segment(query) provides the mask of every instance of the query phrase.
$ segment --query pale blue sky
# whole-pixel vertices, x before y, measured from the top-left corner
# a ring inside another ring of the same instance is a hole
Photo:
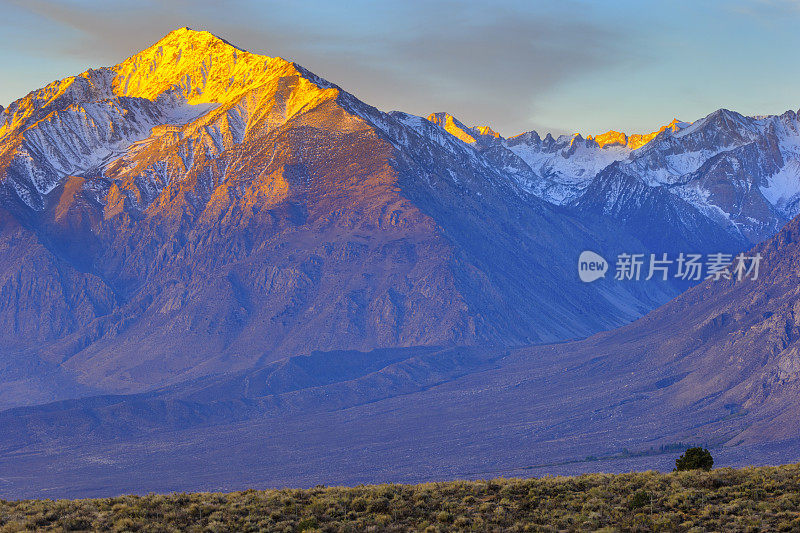
[[[292,59],[383,110],[399,109],[416,114],[447,110],[469,124],[489,124],[506,136],[528,130],[593,133],[614,129],[630,133],[651,131],[675,117],[691,122],[723,106],[746,114],[771,114],[800,108],[800,71],[796,54],[800,47],[800,1],[778,0],[680,1],[540,1],[460,2],[447,0],[391,2],[282,1],[278,2],[187,0],[150,1],[46,0],[0,0],[0,106],[50,82],[90,68],[115,64],[179,26],[206,29],[249,51]]]

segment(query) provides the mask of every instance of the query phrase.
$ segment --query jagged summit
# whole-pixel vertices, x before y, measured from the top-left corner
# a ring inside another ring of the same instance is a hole
[[[0,116],[0,141],[7,143],[9,135],[15,135],[36,124],[51,113],[65,111],[76,105],[83,107],[93,120],[114,123],[113,117],[131,111],[129,102],[120,102],[120,97],[135,97],[158,102],[160,106],[171,101],[172,108],[178,104],[217,104],[234,102],[247,92],[255,88],[267,86],[279,78],[298,76],[307,81],[302,88],[316,91],[335,87],[285,59],[250,53],[207,31],[198,31],[185,27],[171,32],[149,47],[114,66],[88,70],[78,75],[58,80],[11,103]],[[90,111],[84,107],[89,102],[96,104],[104,102],[99,116],[94,109]],[[148,120],[162,121],[157,117],[153,117],[154,110],[148,110]]]
[[[611,130],[605,133],[596,136],[590,135],[586,138],[593,140],[602,148],[609,146],[620,146],[635,150],[647,144],[661,133],[667,130],[675,132],[690,125],[675,118],[670,123],[655,131],[645,134],[631,134],[630,136],[622,132]]]
[[[193,104],[224,101],[258,84],[263,84],[276,74],[281,75],[291,68],[291,63],[281,58],[253,54],[235,46],[207,31],[196,31],[185,27],[171,32],[148,48],[111,68],[116,74],[113,84],[115,94],[153,99],[167,90],[174,89]]]
[[[468,144],[472,144],[476,142],[475,136],[470,133],[471,128],[468,127],[451,115],[445,112],[437,112],[429,115],[427,119],[462,141]]]
[[[229,41],[206,30],[195,30],[187,26],[171,31],[158,42],[169,39],[170,37],[183,40],[192,39],[198,41],[217,42],[221,42],[243,52],[248,52],[248,51],[234,44]]]
[[[501,135],[493,130],[490,126],[486,125],[469,127],[450,114],[445,112],[437,112],[429,115],[427,119],[457,138],[468,144],[473,144],[477,143],[479,138],[486,138],[492,140],[498,140],[502,139]]]
[[[589,135],[588,138],[594,140],[601,148],[610,145],[614,145],[627,146],[628,142],[628,137],[625,133],[613,130],[609,130],[608,132],[595,136]]]
[[[214,45],[221,43],[235,48],[241,51],[247,51],[235,45],[228,41],[206,30],[196,30],[186,26],[171,31],[155,43],[154,46],[169,46],[177,44],[179,46],[188,42],[204,45]]]
[[[645,134],[633,134],[629,135],[621,131],[611,130],[601,134],[583,136],[578,133],[560,136],[555,140],[549,132],[543,139],[534,129],[511,137],[508,139],[514,144],[533,143],[538,144],[544,141],[548,143],[555,142],[559,145],[570,146],[577,141],[588,141],[596,143],[599,148],[614,147],[626,148],[630,150],[635,150],[647,144],[666,129],[674,132],[692,125],[676,118],[666,125],[655,131]]]
[[[168,182],[185,178],[191,172],[190,158],[214,158],[242,142],[250,134],[263,135],[301,113],[337,99],[340,89],[287,60],[248,53],[209,32],[183,28],[173,31],[149,47],[114,66],[88,70],[80,74],[54,82],[12,103],[0,116],[0,182],[10,185],[22,202],[32,209],[43,210],[48,202],[46,196],[72,176],[84,178],[102,176],[120,183],[108,192],[115,198],[121,193],[139,209],[145,209],[161,193]],[[162,168],[174,148],[186,155],[180,164]]]
[[[501,135],[495,131],[489,126],[485,125],[483,126],[474,126],[472,129],[479,133],[481,135],[485,135],[500,139]]]

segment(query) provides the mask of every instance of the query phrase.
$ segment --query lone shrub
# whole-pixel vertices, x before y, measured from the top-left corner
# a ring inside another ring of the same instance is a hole
[[[710,452],[706,449],[698,447],[694,447],[686,450],[687,451],[676,460],[676,471],[701,470],[708,471],[712,469],[714,461]]]
[[[642,490],[638,490],[633,496],[630,502],[630,507],[633,509],[638,509],[650,505],[652,496],[649,492]]]

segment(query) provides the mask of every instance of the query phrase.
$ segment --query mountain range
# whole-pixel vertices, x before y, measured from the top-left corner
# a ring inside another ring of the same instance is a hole
[[[238,490],[246,487],[307,486],[338,483],[395,482],[671,468],[677,453],[693,443],[711,448],[718,466],[795,462],[800,451],[797,391],[800,380],[800,333],[797,316],[800,257],[800,218],[796,218],[774,237],[752,250],[764,257],[759,279],[709,279],[630,325],[574,342],[513,348],[465,347],[426,347],[361,351],[315,352],[220,376],[208,376],[141,394],[97,396],[0,411],[0,479],[2,492],[31,496],[96,496],[109,493],[186,490]]]
[[[0,359],[0,494],[18,494],[63,496],[125,491],[231,488],[252,484],[314,484],[566,471],[655,465],[678,442],[704,440],[735,461],[793,437],[797,364],[795,312],[800,174],[800,135],[796,113],[752,118],[722,109],[692,123],[675,120],[650,134],[541,137],[534,131],[506,139],[487,126],[469,127],[445,112],[424,117],[376,109],[293,62],[247,52],[207,32],[181,28],[119,64],[56,81],[0,110]],[[654,281],[578,280],[579,253],[590,249],[611,260],[620,253],[737,253],[751,248],[765,257],[758,280]],[[768,452],[783,459],[797,447],[784,445]]]
[[[1,395],[4,406],[95,393],[138,391],[320,349],[366,349],[425,345],[524,344],[580,337],[627,322],[680,292],[679,284],[580,284],[574,274],[576,257],[583,249],[646,250],[639,238],[620,232],[614,221],[578,215],[530,194],[480,152],[421,117],[380,112],[291,62],[244,52],[207,32],[180,29],[115,67],[94,70],[54,83],[11,104],[0,116],[0,213],[4,221],[0,240],[8,251],[0,262],[0,344],[5,350],[4,365],[17,376],[16,387]],[[735,248],[735,239],[720,242]]]

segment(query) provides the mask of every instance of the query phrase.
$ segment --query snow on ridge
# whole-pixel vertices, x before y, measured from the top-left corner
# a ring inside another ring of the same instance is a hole
[[[800,127],[795,113],[749,117],[722,108],[693,123],[674,120],[656,132],[639,136],[612,132],[594,137],[546,135],[543,139],[534,130],[505,140],[490,128],[468,127],[446,112],[426,118],[399,112],[382,113],[342,91],[338,101],[385,134],[400,151],[416,151],[426,141],[434,142],[454,157],[486,169],[486,176],[500,177],[551,203],[564,205],[575,201],[610,164],[618,163],[649,187],[664,186],[716,221],[722,212],[707,189],[692,181],[708,159],[757,141],[769,141],[765,146],[777,145],[784,164],[777,172],[769,165],[771,176],[763,175],[754,180],[766,201],[787,216],[794,216],[800,203]],[[290,62],[244,52],[205,32],[183,31],[200,45],[192,65],[185,44],[173,43],[176,34],[113,68],[90,70],[78,76],[52,84],[29,95],[29,116],[22,116],[19,101],[0,112],[0,136],[11,130],[2,124],[17,124],[23,142],[19,150],[19,175],[29,175],[31,187],[23,187],[18,191],[30,206],[38,205],[32,191],[45,195],[54,189],[65,176],[101,171],[104,165],[152,136],[172,134],[248,90],[270,78],[270,71],[297,76],[323,91],[339,87]],[[227,111],[231,135],[236,136],[246,127],[248,110],[235,106]],[[223,147],[223,134],[212,124],[203,140],[218,150]],[[734,155],[729,162],[733,181],[740,162]],[[146,72],[146,65],[154,65],[163,72]],[[132,79],[144,84],[133,90]],[[37,120],[30,128],[23,119]]]
[[[66,177],[72,175],[79,176],[102,167],[109,159],[124,153],[132,146],[152,135],[155,128],[171,125],[179,128],[197,119],[216,107],[217,104],[190,104],[183,101],[169,100],[158,103],[133,99],[124,103],[115,98],[106,100],[86,102],[49,115],[20,133],[22,143],[18,150],[21,155],[28,154],[17,161],[28,161],[22,165],[39,195],[47,195]],[[26,203],[33,208],[38,204],[26,194]]]
[[[789,161],[775,174],[767,178],[767,185],[760,187],[760,191],[770,203],[784,213],[787,218],[792,218],[800,213],[798,204],[800,199],[800,160],[794,159]]]

